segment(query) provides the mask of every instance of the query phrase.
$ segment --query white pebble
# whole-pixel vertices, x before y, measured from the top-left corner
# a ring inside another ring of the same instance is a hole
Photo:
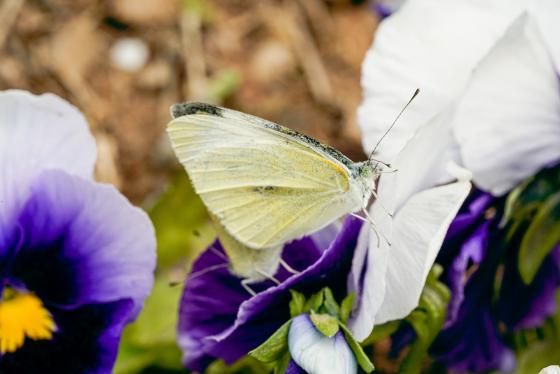
[[[149,55],[149,49],[146,43],[142,40],[138,38],[121,38],[114,43],[111,49],[111,59],[113,64],[120,69],[125,71],[132,72],[140,70],[147,62]]]

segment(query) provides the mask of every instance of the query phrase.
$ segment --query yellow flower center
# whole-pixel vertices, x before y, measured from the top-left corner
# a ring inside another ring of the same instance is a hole
[[[26,337],[33,340],[50,340],[56,330],[56,325],[52,317],[39,298],[30,293],[19,293],[8,287],[4,290],[4,295],[0,302],[0,353],[2,354],[14,352],[23,345]]]

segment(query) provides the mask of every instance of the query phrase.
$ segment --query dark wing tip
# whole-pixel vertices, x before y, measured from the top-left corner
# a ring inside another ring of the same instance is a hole
[[[187,102],[183,103],[178,103],[173,105],[170,109],[170,111],[172,118],[177,118],[182,116],[194,114],[199,113],[206,113],[211,115],[218,116],[222,117],[222,109],[219,107],[210,104],[198,102]]]

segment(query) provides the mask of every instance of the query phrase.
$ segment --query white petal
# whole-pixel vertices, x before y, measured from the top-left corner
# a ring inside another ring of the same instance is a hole
[[[473,172],[474,183],[498,196],[505,193],[521,181],[551,162],[560,159],[560,88],[559,81],[549,55],[541,38],[534,19],[524,15],[518,19],[503,38],[480,64],[474,73],[468,87],[457,108],[453,123],[455,134],[460,147],[463,164]]]
[[[348,287],[359,295],[357,305],[348,324],[357,340],[364,340],[378,321],[378,311],[384,308],[384,303],[393,301],[387,290],[395,288],[388,283],[394,281],[387,273],[390,263],[399,260],[400,251],[394,247],[404,240],[396,236],[403,235],[402,230],[395,232],[396,225],[402,222],[404,214],[424,214],[410,209],[410,203],[415,204],[416,194],[420,191],[426,190],[442,182],[449,182],[458,176],[447,171],[447,164],[457,158],[457,149],[448,124],[453,111],[449,110],[434,118],[431,122],[420,128],[396,158],[394,166],[398,171],[394,174],[384,174],[381,178],[378,190],[379,199],[372,206],[370,213],[380,232],[389,238],[392,243],[390,247],[384,239],[379,245],[374,234],[360,236],[353,263],[353,267],[348,282]],[[416,298],[416,288],[423,286],[424,268],[431,265],[441,243],[424,241],[417,243],[415,258],[422,259],[422,266],[409,270],[416,273],[411,278],[423,280],[411,286],[412,293],[410,299]],[[448,204],[450,210],[447,214],[455,214],[451,207],[460,206],[464,197],[443,193],[452,187],[445,187],[444,191],[424,193],[427,199],[434,199],[434,203]],[[421,236],[427,231],[432,232],[438,228],[433,226],[436,222],[428,220],[410,228],[418,231],[409,234]],[[449,223],[444,220],[448,216],[440,218],[441,231],[445,232]],[[465,196],[470,185],[466,181],[462,186]],[[397,213],[392,220],[386,210]],[[406,213],[401,213],[401,209],[407,209]],[[369,231],[369,226],[363,229]],[[411,220],[417,219],[412,215]]]
[[[368,337],[375,323],[375,315],[380,308],[385,297],[386,285],[386,273],[391,249],[387,241],[383,237],[379,240],[368,224],[364,224],[360,233],[352,264],[352,269],[348,279],[348,290],[357,294],[357,304],[348,322],[348,326],[356,339],[361,341]],[[396,176],[392,174],[386,174],[381,179],[378,188],[378,201],[383,202],[383,207],[375,201],[370,210],[370,213],[377,227],[377,231],[391,240],[393,220],[382,207],[393,213],[395,204],[395,182]]]
[[[288,338],[289,350],[293,360],[309,374],[329,374],[333,373],[342,374],[357,374],[357,363],[354,355],[347,343],[343,335],[340,331],[332,338],[329,338],[317,331],[307,315],[303,314],[294,318],[290,326]]]
[[[368,52],[362,68],[363,74],[364,100],[358,112],[358,119],[362,130],[364,148],[370,152],[416,88],[420,88],[421,93],[403,115],[398,124],[384,140],[380,147],[378,157],[386,161],[391,161],[407,142],[417,127],[425,123],[438,113],[463,90],[472,70],[522,10],[525,0],[479,0],[475,1],[453,0],[408,0],[399,11],[382,23],[376,33],[373,46]]]
[[[375,317],[378,324],[405,317],[418,305],[419,298],[429,271],[438,253],[448,228],[470,190],[470,181],[461,181],[454,183],[434,188],[416,194],[410,198],[394,217],[392,243],[386,277],[386,295],[380,310]]]
[[[560,44],[558,39],[560,36],[560,22],[557,21],[560,19],[560,7],[557,0],[533,0],[530,4],[530,13],[536,20],[542,36],[547,46],[547,48],[554,62],[556,72],[560,74]]]
[[[60,169],[72,174],[91,179],[96,156],[95,143],[84,117],[75,107],[56,96],[51,94],[36,96],[24,91],[11,90],[0,93],[0,247],[7,234],[7,225],[13,212],[18,209],[28,192],[27,188],[31,179],[44,169]]]
[[[560,366],[556,365],[551,365],[542,369],[538,374],[560,374]]]

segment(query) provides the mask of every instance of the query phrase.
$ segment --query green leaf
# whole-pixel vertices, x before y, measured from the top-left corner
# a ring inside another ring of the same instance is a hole
[[[261,373],[269,373],[271,369],[270,364],[266,364],[259,361],[249,356],[245,356],[231,365],[227,365],[226,363],[221,360],[217,360],[208,367],[204,373],[205,374],[238,374]],[[187,374],[184,368],[183,369],[182,374]],[[159,374],[168,374],[167,372],[163,372]],[[152,374],[151,370],[149,373]],[[147,373],[141,373],[144,374],[149,374]],[[160,372],[156,372],[155,374]]]
[[[284,374],[286,371],[289,365],[291,358],[289,351],[287,351],[276,363],[274,369],[274,374]]]
[[[289,329],[292,321],[291,319],[285,323],[260,346],[249,352],[249,355],[262,362],[271,363],[280,359],[288,350],[288,337]]]
[[[399,373],[404,374],[415,374],[420,373],[423,359],[427,356],[427,351],[435,338],[442,328],[445,322],[447,313],[447,306],[450,299],[450,291],[438,279],[444,269],[440,265],[435,264],[428,275],[426,283],[421,295],[418,307],[405,319],[410,323],[417,335],[417,339],[411,344],[409,352],[403,361],[400,368]]]
[[[310,318],[315,327],[324,335],[330,338],[334,336],[339,330],[339,321],[334,317],[328,314],[318,314],[313,312],[310,314]]]
[[[138,346],[150,347],[159,344],[176,343],[176,330],[178,313],[166,313],[161,311],[175,311],[179,303],[182,292],[182,286],[171,286],[169,283],[169,276],[166,272],[157,275],[152,292],[145,302],[144,307],[137,320],[126,328],[125,333],[126,340]]]
[[[324,297],[324,293],[321,289],[321,291],[311,296],[307,301],[305,305],[304,310],[305,312],[314,311],[319,311],[319,310],[323,303]]]
[[[176,343],[177,313],[162,313],[162,310],[176,310],[183,288],[169,285],[167,272],[157,275],[152,293],[148,298],[142,311],[137,320],[125,328],[114,371],[117,374],[130,374],[137,373],[147,367],[156,366],[162,368],[178,370],[183,368],[181,361],[181,353]]]
[[[558,352],[560,352],[560,337],[555,337],[555,338],[544,341],[533,343],[526,348],[519,357],[517,368],[515,374],[537,373],[546,366],[558,364]]]
[[[393,321],[383,324],[375,326],[371,334],[362,342],[362,346],[366,346],[378,342],[387,338],[395,332],[396,332],[400,325],[401,325],[401,321]]]
[[[343,323],[346,323],[349,317],[354,305],[356,295],[355,292],[352,292],[346,296],[343,300],[341,304],[339,313],[340,319]]]
[[[338,317],[339,313],[339,307],[330,288],[326,287],[322,290],[324,294],[324,300],[323,305],[328,313],[332,316],[334,316]]]
[[[353,352],[359,365],[366,373],[370,373],[374,371],[374,366],[369,358],[365,353],[362,347],[355,339],[349,330],[344,324],[339,322],[339,325],[344,334],[346,340],[349,346]]]
[[[540,209],[527,230],[522,240],[518,259],[519,261],[519,270],[523,281],[527,284],[531,283],[534,278],[544,259],[560,242],[560,192],[557,192],[548,198]]]
[[[292,298],[289,304],[290,312],[291,317],[293,318],[305,312],[304,308],[305,308],[306,301],[305,296],[301,293],[297,291],[293,290],[289,290],[292,296]]]
[[[233,94],[238,88],[241,84],[241,75],[239,71],[235,69],[228,69],[220,71],[215,77],[213,77],[209,83],[208,92],[208,101],[215,102],[219,103]]]
[[[164,268],[175,265],[180,262],[188,263],[193,259],[214,240],[215,234],[205,207],[200,199],[195,193],[185,172],[181,170],[174,178],[154,206],[149,209],[149,215],[155,227],[157,242],[158,269]]]

